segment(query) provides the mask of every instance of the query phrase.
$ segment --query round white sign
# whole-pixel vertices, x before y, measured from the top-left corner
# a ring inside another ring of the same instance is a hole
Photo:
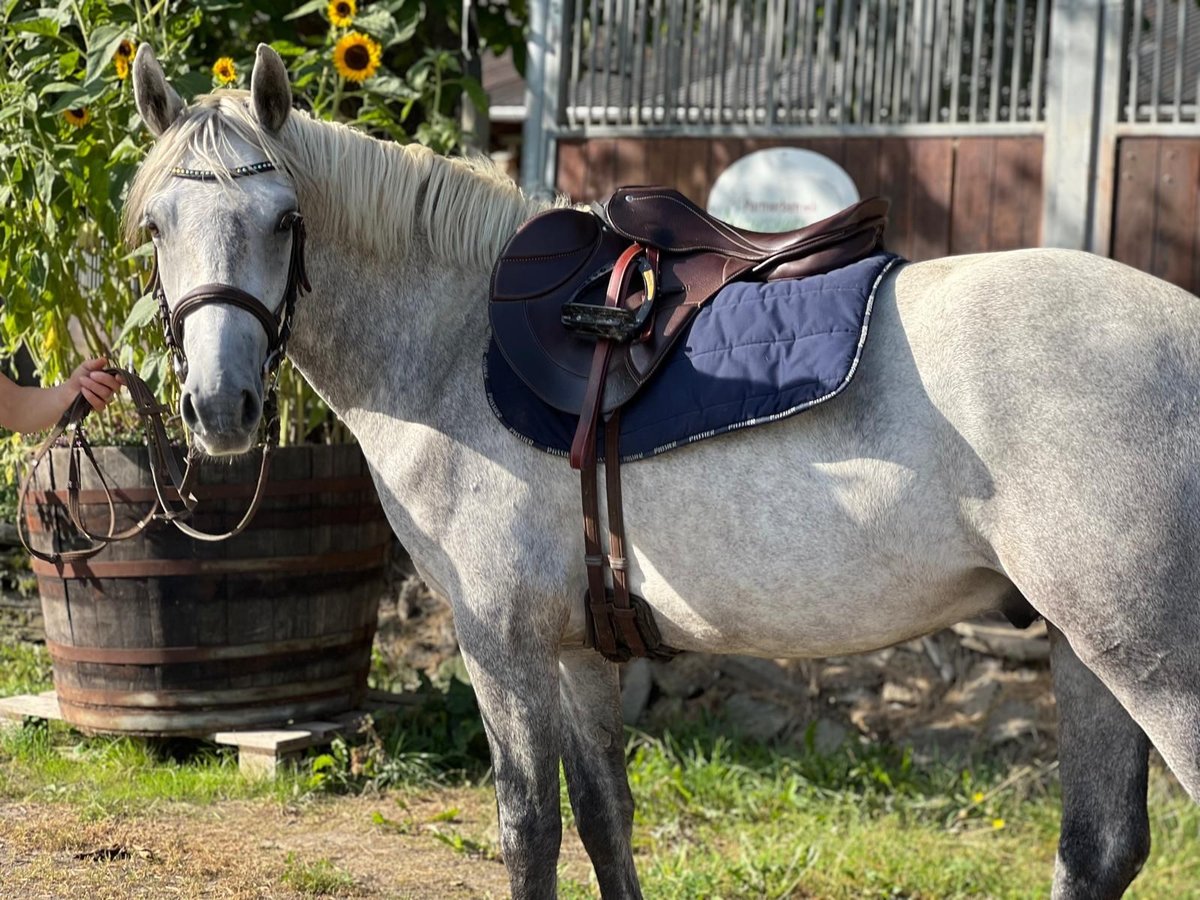
[[[859,201],[860,196],[851,178],[837,163],[818,153],[806,149],[779,147],[757,151],[738,160],[719,176],[710,193],[707,206],[708,212],[738,227],[761,232],[789,231],[821,220]]]

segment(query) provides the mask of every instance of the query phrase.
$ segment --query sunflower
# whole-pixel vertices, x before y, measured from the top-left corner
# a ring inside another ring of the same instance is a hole
[[[118,53],[114,58],[114,65],[118,79],[123,81],[128,77],[130,70],[130,64],[127,57],[123,56]]]
[[[228,57],[221,57],[214,64],[211,71],[214,77],[220,84],[225,85],[233,83],[237,78],[237,68],[232,58]]]
[[[327,9],[328,17],[333,27],[344,28],[350,25],[356,12],[356,0],[331,0]]]
[[[128,39],[123,39],[119,44],[116,52],[116,56],[128,60],[132,58],[136,49],[136,44],[132,41]]]
[[[63,111],[64,118],[72,125],[77,128],[81,128],[90,121],[91,115],[87,107],[81,107],[77,108],[69,108]]]
[[[361,83],[375,74],[380,64],[382,49],[379,43],[368,36],[358,32],[349,32],[337,41],[333,53],[335,66],[339,74],[347,80],[357,83]]]

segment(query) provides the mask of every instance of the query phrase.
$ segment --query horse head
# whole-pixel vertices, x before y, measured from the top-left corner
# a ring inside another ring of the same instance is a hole
[[[286,70],[277,52],[259,45],[249,91],[219,91],[187,107],[169,83],[148,44],[140,46],[134,64],[134,91],[139,114],[157,141],[134,182],[125,211],[129,235],[149,232],[155,248],[158,290],[181,383],[181,416],[203,449],[214,456],[244,453],[253,444],[279,358],[286,343],[291,307],[298,289],[306,286],[302,259],[303,231],[295,187],[276,139],[291,113],[291,93]]]

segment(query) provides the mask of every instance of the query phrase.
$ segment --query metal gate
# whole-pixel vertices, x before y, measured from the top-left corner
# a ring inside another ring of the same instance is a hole
[[[906,207],[908,247],[922,254],[1037,244],[1079,248],[1112,255],[1194,290],[1200,286],[1199,208],[1200,161],[1200,11],[1185,0],[533,0],[523,181],[531,190],[565,189],[582,199],[623,182],[672,179],[701,200],[718,170],[743,152],[775,144],[811,146],[841,161],[865,189],[897,194]]]

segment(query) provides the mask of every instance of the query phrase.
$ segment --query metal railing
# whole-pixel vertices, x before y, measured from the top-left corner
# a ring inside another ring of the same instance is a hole
[[[1126,5],[1127,22],[1126,27],[1125,75],[1119,119],[1124,123],[1194,123],[1200,120],[1200,8],[1194,8],[1194,0],[1134,0]]]
[[[901,126],[951,124],[1008,125],[1044,122],[1045,80],[1050,0],[576,0],[565,26],[569,37],[564,103],[566,130],[611,127],[740,126],[786,130],[791,126]]]

